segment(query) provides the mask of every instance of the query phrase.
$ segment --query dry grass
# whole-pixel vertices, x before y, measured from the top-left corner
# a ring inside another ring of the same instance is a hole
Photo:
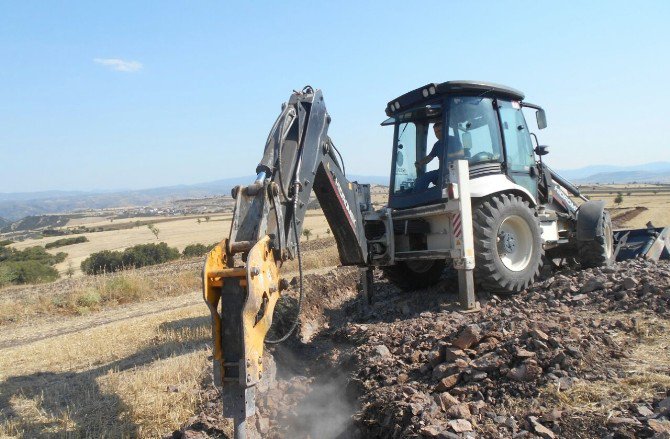
[[[84,314],[102,309],[108,312],[59,319],[57,330],[52,331],[53,322],[49,319],[32,319],[4,327],[0,345],[13,346],[1,349],[0,362],[0,437],[159,437],[177,428],[194,413],[200,403],[198,390],[208,378],[208,348],[211,332],[208,312],[204,304],[190,305],[197,297],[200,280],[194,265],[175,264],[128,271],[105,276],[65,280],[50,287],[62,284],[69,287],[54,291],[44,290],[8,290],[0,293],[0,312],[6,313],[12,303],[18,304],[14,310],[24,319],[37,312],[50,315],[56,309],[65,314]],[[304,245],[305,270],[338,264],[339,260],[333,238],[310,241]],[[15,346],[5,342],[17,339],[22,340],[43,332],[50,337]],[[183,308],[153,312],[156,308],[169,306],[170,301]],[[115,320],[106,324],[100,316],[110,315]],[[284,275],[291,274],[291,265],[283,268]],[[193,294],[171,299],[166,297],[186,293]],[[75,332],[64,332],[64,328],[72,328]],[[144,310],[141,318],[134,312]],[[128,304],[138,300],[146,303]]]
[[[618,407],[622,407],[630,403],[642,401],[650,401],[658,397],[664,396],[670,388],[670,343],[667,338],[667,334],[670,329],[670,322],[666,320],[655,319],[639,320],[637,331],[639,339],[639,343],[633,350],[628,358],[623,361],[622,365],[626,375],[622,379],[612,380],[603,380],[591,382],[579,382],[566,391],[559,391],[553,386],[548,386],[543,390],[539,399],[565,410],[577,413],[598,413],[609,416],[616,411]]]
[[[44,285],[24,287],[17,287],[0,291],[0,326],[24,321],[37,316],[62,316],[87,315],[130,303],[148,301],[159,298],[174,297],[199,291],[201,287],[200,270],[200,259],[189,261],[179,261],[152,267],[122,271],[106,275],[81,277]],[[323,239],[303,243],[303,267],[305,271],[340,265],[339,255],[333,238]],[[297,260],[287,262],[282,268],[282,276],[289,277],[296,273],[298,267]]]
[[[334,238],[322,239],[301,243],[301,253],[303,268],[304,271],[313,270],[327,267],[329,268],[340,265],[339,255]],[[282,274],[285,278],[290,274],[298,271],[298,263],[297,258],[287,262],[282,266]]]
[[[88,242],[72,245],[65,250],[68,254],[66,260],[55,266],[63,275],[70,265],[75,271],[75,275],[81,276],[80,263],[92,253],[104,250],[121,250],[139,244],[165,242],[170,246],[176,247],[181,251],[186,245],[197,243],[209,244],[219,241],[228,234],[230,214],[213,219],[225,219],[225,221],[218,221],[212,220],[198,224],[195,218],[178,219],[157,224],[159,231],[159,241],[146,226],[125,229],[91,233],[84,234],[90,240]],[[12,245],[20,249],[30,246],[45,244],[63,237],[51,237],[40,239],[30,239]]]
[[[201,283],[199,270],[191,268],[158,275],[147,275],[147,271],[142,269],[123,271],[107,275],[91,276],[37,287],[16,289],[23,294],[11,294],[11,290],[5,290],[6,294],[0,294],[0,325],[12,322],[18,322],[37,315],[81,315],[124,304],[155,299],[161,297],[173,297],[199,290]],[[178,264],[165,264],[166,267],[179,266]]]
[[[193,306],[158,315],[127,320],[89,329],[80,333],[51,338],[16,348],[5,349],[0,359],[0,437],[157,437],[168,433],[193,414],[199,402],[197,391],[205,378],[210,330],[206,307]]]

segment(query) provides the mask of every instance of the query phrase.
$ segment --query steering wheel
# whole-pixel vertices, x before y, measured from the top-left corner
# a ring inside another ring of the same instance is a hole
[[[494,158],[494,154],[484,151],[476,154],[469,159],[470,162],[475,162],[491,160]]]

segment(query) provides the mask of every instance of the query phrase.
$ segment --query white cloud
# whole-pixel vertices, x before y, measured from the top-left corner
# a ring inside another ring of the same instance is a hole
[[[137,61],[109,58],[95,58],[93,61],[98,64],[105,66],[113,70],[123,72],[137,72],[143,68],[143,64],[141,62]]]

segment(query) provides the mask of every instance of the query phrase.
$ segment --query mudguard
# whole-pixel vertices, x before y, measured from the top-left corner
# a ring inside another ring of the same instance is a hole
[[[598,236],[602,236],[604,232],[602,219],[605,208],[605,202],[601,200],[587,201],[580,206],[577,212],[576,230],[577,236],[577,240],[582,241],[590,241],[594,239]]]
[[[525,188],[513,182],[504,174],[498,174],[494,175],[490,175],[474,178],[470,180],[470,190],[471,198],[481,198],[502,192],[515,192],[521,194],[530,202],[531,206],[535,207],[537,204],[535,197]]]

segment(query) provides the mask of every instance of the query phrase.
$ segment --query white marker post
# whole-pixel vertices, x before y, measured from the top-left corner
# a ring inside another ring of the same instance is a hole
[[[450,198],[458,200],[458,212],[452,216],[452,230],[454,242],[454,249],[458,252],[453,259],[454,268],[458,270],[459,300],[462,308],[466,310],[473,310],[477,307],[474,286],[473,270],[475,266],[473,228],[472,210],[469,186],[469,168],[467,160],[456,160],[449,163]]]

